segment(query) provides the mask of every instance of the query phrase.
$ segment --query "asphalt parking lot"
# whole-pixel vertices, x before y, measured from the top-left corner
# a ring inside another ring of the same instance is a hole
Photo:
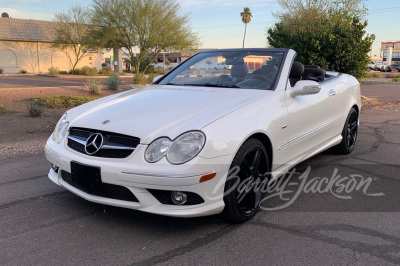
[[[371,177],[372,182],[366,191],[361,190],[343,194],[352,198],[340,199],[332,193],[301,193],[289,207],[273,211],[262,210],[251,222],[238,225],[227,223],[218,216],[188,219],[181,219],[158,216],[130,210],[90,203],[55,185],[46,177],[50,166],[42,154],[18,156],[0,160],[0,265],[154,265],[225,265],[230,264],[285,265],[400,265],[400,211],[398,189],[400,182],[400,106],[398,103],[383,109],[369,109],[362,112],[356,151],[349,156],[339,156],[327,151],[310,159],[295,168],[301,173],[310,166],[315,176],[331,176],[334,168],[338,168],[340,174]],[[362,86],[363,94],[373,94],[380,89],[390,91],[385,85],[375,85],[375,89]],[[278,207],[283,202],[275,198],[264,204],[264,209]],[[293,193],[289,193],[289,198],[294,198]]]

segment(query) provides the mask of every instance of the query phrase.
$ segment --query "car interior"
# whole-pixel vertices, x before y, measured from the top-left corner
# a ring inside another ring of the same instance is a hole
[[[304,65],[298,61],[294,61],[292,67],[289,77],[289,80],[292,87],[294,87],[298,80],[310,80],[318,82],[322,82],[325,80],[326,76],[326,71],[320,68],[319,66],[315,65]]]

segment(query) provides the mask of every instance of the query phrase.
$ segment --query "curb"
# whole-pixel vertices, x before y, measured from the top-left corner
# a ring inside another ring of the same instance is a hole
[[[400,85],[400,83],[398,82],[394,82],[378,81],[362,81],[361,84],[396,84]]]

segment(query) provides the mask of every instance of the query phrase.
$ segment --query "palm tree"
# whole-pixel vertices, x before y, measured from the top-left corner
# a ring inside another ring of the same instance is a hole
[[[242,17],[242,21],[245,25],[245,28],[243,42],[243,49],[244,47],[245,39],[247,27],[247,24],[250,23],[252,16],[252,12],[251,14],[250,8],[246,7],[245,7],[243,11],[243,12],[240,13],[241,19]]]

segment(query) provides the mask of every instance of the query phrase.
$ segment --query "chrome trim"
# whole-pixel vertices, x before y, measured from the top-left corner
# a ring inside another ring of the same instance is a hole
[[[135,148],[126,146],[121,146],[123,145],[119,146],[109,145],[104,145],[100,148],[103,149],[108,149],[123,150],[133,150],[131,151],[135,150]]]
[[[86,141],[72,136],[68,136],[68,139],[70,139],[83,145],[86,145],[87,139]]]
[[[107,149],[124,150],[130,150],[134,151],[136,149],[132,147],[119,145],[120,146],[112,145],[103,145],[102,144],[101,149]],[[83,145],[86,145],[87,139],[86,141],[72,136],[68,136],[68,139],[70,139]]]
[[[291,143],[303,138],[316,132],[323,128],[335,123],[336,122],[340,121],[343,117],[344,116],[340,116],[328,122],[313,129],[298,136],[293,138],[294,139],[289,140],[283,144],[279,146],[279,149],[281,149],[285,146],[286,146]]]
[[[208,172],[199,173],[189,174],[170,174],[152,173],[134,172],[120,172],[123,174],[137,175],[146,176],[158,177],[173,178],[178,178],[191,177],[200,176],[212,173],[214,172],[212,171]]]

